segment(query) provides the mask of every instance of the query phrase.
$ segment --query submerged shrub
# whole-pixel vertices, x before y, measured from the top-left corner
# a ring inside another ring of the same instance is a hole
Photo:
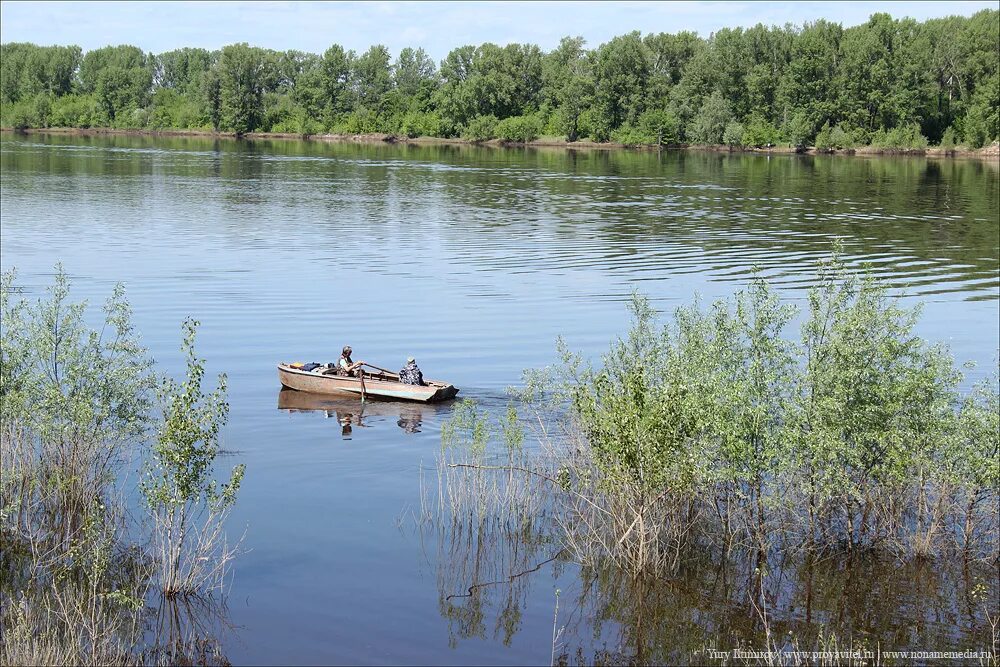
[[[101,500],[129,449],[146,434],[152,385],[151,364],[131,322],[131,309],[119,284],[104,307],[105,321],[103,333],[88,328],[84,318],[86,303],[70,302],[70,282],[62,267],[57,265],[54,284],[48,289],[48,297],[32,304],[16,297],[15,273],[5,273],[0,284],[0,302],[4,324],[0,344],[0,419],[26,448],[24,467],[19,473],[31,476],[16,500],[23,507],[54,503],[37,516],[46,522],[46,530],[55,530],[57,524],[69,540],[91,506]],[[46,489],[55,491],[54,495],[39,497]],[[4,476],[12,473],[5,460]],[[4,504],[16,501],[5,497]],[[21,513],[22,520],[32,521]]]
[[[131,311],[120,284],[105,304],[103,328],[95,331],[86,325],[86,304],[70,301],[70,280],[59,265],[47,295],[32,303],[20,297],[13,270],[3,274],[0,283],[0,483],[0,534],[3,544],[0,573],[0,649],[3,664],[126,664],[142,662],[151,580],[170,577],[168,563],[191,562],[189,569],[173,567],[173,571],[214,575],[224,572],[228,550],[214,548],[223,538],[222,523],[210,521],[231,505],[243,469],[239,466],[228,486],[218,488],[206,479],[205,466],[213,463],[215,449],[202,447],[194,456],[183,445],[219,426],[203,420],[219,413],[195,409],[201,399],[193,384],[167,384],[162,394],[172,406],[191,406],[191,410],[169,409],[162,425],[150,417],[155,377],[148,357],[131,322]],[[170,446],[156,449],[171,464],[188,498],[196,491],[211,500],[208,514],[185,514],[184,538],[172,543],[166,560],[146,551],[141,527],[127,511],[119,476],[130,458],[144,458],[146,437],[155,428]],[[202,640],[198,623],[177,608],[161,612],[171,618],[168,663],[187,662]],[[175,632],[180,625],[197,630],[181,638]],[[195,549],[185,549],[185,541],[198,543]],[[198,557],[192,562],[183,559],[190,552]]]
[[[197,322],[188,319],[184,324],[183,348],[187,364],[186,377],[181,384],[170,378],[164,379],[160,389],[160,399],[163,416],[147,476],[140,486],[155,522],[155,532],[161,589],[169,596],[181,593],[198,593],[220,584],[231,554],[222,542],[222,525],[234,501],[244,473],[244,465],[235,466],[228,482],[219,485],[211,476],[219,451],[219,431],[227,419],[229,406],[226,400],[226,375],[220,375],[217,388],[207,396],[202,390],[205,363],[195,355],[194,346]]]
[[[809,291],[808,311],[797,341],[787,329],[797,309],[781,301],[760,276],[733,297],[705,307],[697,299],[660,325],[648,300],[636,294],[631,302],[632,328],[595,364],[559,345],[561,362],[544,372],[526,373],[525,404],[537,410],[547,454],[524,464],[548,480],[565,546],[583,563],[608,559],[631,572],[675,570],[691,549],[708,546],[758,559],[759,567],[777,550],[875,550],[903,557],[961,555],[968,560],[997,558],[1000,479],[997,379],[981,384],[964,399],[959,392],[963,377],[944,345],[931,344],[913,333],[921,310],[906,307],[870,274],[849,272],[836,255],[820,265],[817,284]],[[567,434],[555,441],[553,431]]]

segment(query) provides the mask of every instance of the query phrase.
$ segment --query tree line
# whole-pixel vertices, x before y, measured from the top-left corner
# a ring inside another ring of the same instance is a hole
[[[239,43],[216,51],[185,47],[156,55],[131,45],[109,46],[84,53],[80,47],[8,43],[0,46],[0,122],[4,127],[105,127],[129,129],[200,129],[231,132],[333,133],[449,137],[483,140],[529,141],[542,136],[638,144],[815,145],[818,149],[871,145],[893,148],[964,145],[978,147],[1000,138],[1000,10],[983,10],[969,17],[952,16],[923,21],[874,13],[865,24],[847,28],[823,19],[797,26],[722,29],[705,39],[692,32],[625,34],[590,49],[582,37],[566,37],[549,53],[530,43],[461,45],[436,64],[421,48],[404,48],[395,58],[383,44],[359,54],[335,44],[320,55],[295,50],[277,51]]]

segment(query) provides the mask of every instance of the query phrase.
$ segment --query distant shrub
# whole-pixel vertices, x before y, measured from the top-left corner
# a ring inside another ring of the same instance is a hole
[[[442,132],[442,120],[439,114],[432,112],[424,112],[410,111],[402,116],[400,122],[399,131],[406,136],[412,138],[423,136],[441,136]]]
[[[172,128],[179,129],[189,129],[198,128],[204,126],[198,102],[190,97],[181,95],[172,89],[159,89],[154,93],[153,101],[149,109],[147,128],[156,129]]]
[[[38,127],[49,127],[50,123],[52,106],[52,97],[46,93],[39,93],[32,102],[32,113],[34,120]]]
[[[830,140],[831,146],[838,149],[853,148],[857,143],[852,133],[842,124],[837,124],[830,132]]]
[[[764,147],[776,145],[779,141],[779,133],[775,126],[758,114],[753,114],[747,119],[743,134],[743,145],[754,147]]]
[[[465,127],[461,133],[462,138],[474,142],[478,142],[487,141],[497,136],[497,127],[498,121],[496,117],[492,115],[474,117]]]
[[[567,127],[573,123],[569,113],[563,112],[561,107],[545,114],[546,121],[543,127],[542,134],[548,136],[557,137],[561,135],[568,135]]]
[[[957,144],[956,137],[956,133],[953,127],[949,126],[944,132],[940,141],[940,148],[947,150],[954,150]]]
[[[261,119],[259,130],[263,132],[294,132],[297,125],[295,117],[297,106],[289,96],[280,96],[275,93],[267,93],[264,97],[264,109]]]
[[[853,147],[857,144],[850,131],[840,124],[830,129],[828,121],[822,127],[817,134],[814,141],[814,145],[817,151],[828,151],[834,149],[844,149]]]
[[[628,146],[636,146],[649,145],[653,144],[655,140],[644,133],[638,128],[627,122],[611,133],[610,138],[613,141]]]
[[[496,133],[497,137],[504,141],[510,142],[525,143],[535,140],[541,132],[542,126],[538,118],[533,115],[522,115],[503,119],[496,124]]]
[[[913,123],[896,127],[889,130],[881,129],[875,132],[870,142],[873,147],[884,149],[913,150],[925,149],[928,144],[926,137],[922,135],[918,124]]]
[[[2,110],[2,126],[9,127],[19,130],[25,129],[36,125],[33,112],[28,103],[24,101],[13,103],[3,105]]]
[[[731,121],[726,127],[723,136],[723,143],[732,148],[744,146],[744,141],[745,129],[742,124],[736,121]]]
[[[706,99],[697,114],[689,130],[691,140],[696,143],[713,145],[721,143],[725,129],[732,119],[732,112],[729,104],[717,90]]]
[[[784,125],[782,134],[787,141],[793,146],[797,148],[806,146],[813,135],[814,130],[814,126],[810,121],[807,115],[804,111],[799,111],[792,116]]]
[[[99,114],[96,100],[90,95],[71,95],[73,94],[55,98],[53,102],[50,123],[53,127],[69,127],[86,128],[96,125]]]
[[[574,140],[579,137],[593,137],[595,132],[594,113],[592,109],[588,107],[582,110],[576,120],[576,125],[577,135]],[[566,117],[566,112],[561,109],[561,113]]]
[[[148,127],[150,112],[145,108],[131,108],[128,112],[120,114],[116,117],[116,121],[115,126],[126,129],[142,129]]]
[[[661,146],[679,143],[679,122],[677,118],[671,111],[658,109],[645,111],[638,119],[636,124],[626,123],[611,133],[611,139],[626,146]]]
[[[814,146],[817,151],[827,151],[833,148],[833,145],[831,139],[831,129],[827,121],[820,129],[814,140]]]
[[[638,119],[638,125],[641,131],[651,139],[650,143],[661,145],[676,144],[679,140],[679,130],[680,122],[673,112],[666,110],[655,109],[644,112]]]
[[[367,134],[379,131],[379,119],[377,114],[372,110],[363,108],[355,111],[347,115],[338,123],[332,128],[335,133],[344,134]]]
[[[995,74],[978,87],[972,99],[964,120],[964,135],[965,141],[971,148],[979,148],[995,139],[1000,138],[1000,74]]]

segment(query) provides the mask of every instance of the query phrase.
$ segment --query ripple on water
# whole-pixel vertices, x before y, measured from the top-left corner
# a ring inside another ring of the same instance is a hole
[[[519,383],[521,370],[553,363],[557,336],[595,361],[628,323],[624,303],[637,285],[662,312],[690,302],[696,291],[709,301],[744,287],[755,267],[802,311],[817,263],[840,237],[849,266],[866,266],[913,302],[927,301],[918,334],[948,343],[957,359],[979,362],[970,378],[982,377],[997,357],[1000,290],[997,172],[956,162],[950,170],[929,170],[926,161],[825,159],[672,153],[513,151],[446,146],[426,147],[119,137],[27,139],[2,135],[0,264],[17,267],[28,296],[39,294],[60,259],[75,280],[75,294],[101,303],[117,280],[125,283],[142,337],[165,372],[181,373],[180,320],[189,315],[202,321],[197,347],[213,374],[227,371],[232,412],[224,443],[249,465],[233,525],[250,528],[233,590],[233,621],[245,629],[228,657],[262,660],[370,659],[373,630],[414,651],[397,657],[433,662],[548,662],[551,648],[552,587],[573,585],[575,574],[542,569],[510,648],[488,636],[447,648],[451,620],[440,618],[438,581],[419,542],[396,527],[401,511],[420,506],[418,470],[427,471],[441,445],[441,428],[455,404],[419,411],[391,404],[364,411],[348,404],[321,410],[282,408],[274,364],[282,360],[332,361],[347,342],[358,357],[395,369],[412,353],[428,376],[447,379],[493,414],[507,409],[505,387]]]

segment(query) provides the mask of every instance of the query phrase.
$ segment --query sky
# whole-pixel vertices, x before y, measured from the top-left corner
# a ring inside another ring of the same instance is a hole
[[[536,44],[547,51],[556,46],[562,36],[582,36],[592,48],[615,36],[639,29],[642,33],[692,30],[705,37],[722,27],[797,24],[823,18],[850,26],[865,22],[870,14],[881,11],[898,18],[909,16],[918,20],[949,15],[970,15],[981,9],[998,7],[997,0],[945,2],[400,2],[50,2],[0,1],[0,42],[31,42],[42,45],[77,44],[86,51],[111,44],[131,43],[148,52],[158,53],[186,46],[216,49],[236,41],[278,50],[295,49],[320,54],[335,42],[360,53],[375,43],[385,44],[394,55],[407,46],[423,48],[438,62],[453,48],[466,44],[525,42]]]

